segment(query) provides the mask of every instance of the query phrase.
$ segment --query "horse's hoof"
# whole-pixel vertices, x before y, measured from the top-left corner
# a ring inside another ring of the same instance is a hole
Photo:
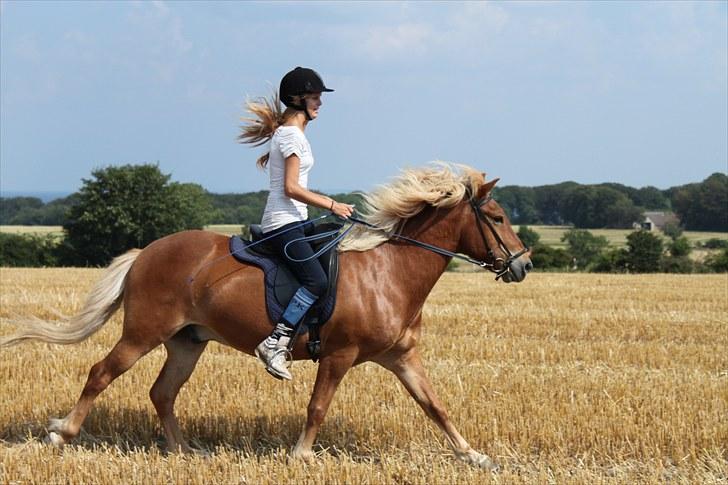
[[[311,450],[306,452],[302,451],[297,451],[294,449],[290,456],[291,459],[294,460],[306,462],[311,462],[315,460],[316,456]]]
[[[204,458],[208,458],[212,456],[211,453],[203,449],[191,447],[185,444],[174,447],[167,446],[165,449],[166,453],[173,455],[182,455],[199,457]]]
[[[500,471],[500,466],[496,463],[487,455],[472,451],[473,452],[458,455],[459,458],[469,464],[482,469],[491,471],[495,473]]]
[[[500,466],[495,462],[488,456],[484,454],[480,454],[478,457],[473,460],[473,464],[478,467],[496,473],[500,471]]]
[[[44,440],[45,443],[56,447],[61,448],[65,445],[65,441],[61,435],[55,431],[51,431],[48,435]]]

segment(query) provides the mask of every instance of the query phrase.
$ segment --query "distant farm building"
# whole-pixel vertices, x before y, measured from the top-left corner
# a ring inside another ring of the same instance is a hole
[[[679,224],[679,220],[673,212],[652,211],[643,213],[644,219],[643,223],[635,223],[634,226],[637,229],[643,229],[651,231],[656,230],[664,230],[665,226],[669,224]]]

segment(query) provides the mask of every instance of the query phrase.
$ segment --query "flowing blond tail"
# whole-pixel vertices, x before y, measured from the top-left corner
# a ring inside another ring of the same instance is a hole
[[[114,259],[107,269],[103,276],[95,285],[89,294],[82,310],[74,316],[66,319],[54,322],[41,320],[36,318],[19,322],[21,328],[15,333],[0,339],[0,348],[12,346],[25,340],[40,340],[44,342],[58,344],[74,344],[86,339],[100,329],[118,309],[122,303],[127,275],[132,265],[142,250],[133,249]]]

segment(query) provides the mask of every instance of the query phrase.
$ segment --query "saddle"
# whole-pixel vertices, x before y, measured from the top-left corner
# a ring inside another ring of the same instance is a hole
[[[261,226],[256,224],[250,226],[251,242],[238,236],[232,236],[229,241],[229,249],[232,256],[239,261],[259,267],[264,273],[266,309],[272,325],[279,321],[286,307],[301,284],[289,269],[281,257],[264,242],[248,248],[249,245],[263,238]],[[318,258],[328,277],[328,289],[309,310],[298,325],[297,330],[299,334],[309,332],[308,350],[315,362],[320,350],[319,328],[330,319],[335,307],[338,276],[338,253],[335,247]],[[306,236],[327,232],[341,228],[341,224],[329,223],[313,227],[307,226]],[[312,243],[314,253],[336,235]]]

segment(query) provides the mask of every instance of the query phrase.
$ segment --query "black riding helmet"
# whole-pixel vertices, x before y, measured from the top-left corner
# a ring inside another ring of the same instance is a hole
[[[286,107],[304,111],[308,120],[312,120],[304,104],[302,105],[295,102],[293,97],[308,94],[327,92],[332,92],[335,90],[327,88],[319,75],[314,70],[307,68],[297,67],[288,73],[281,79],[279,93],[281,100]]]

